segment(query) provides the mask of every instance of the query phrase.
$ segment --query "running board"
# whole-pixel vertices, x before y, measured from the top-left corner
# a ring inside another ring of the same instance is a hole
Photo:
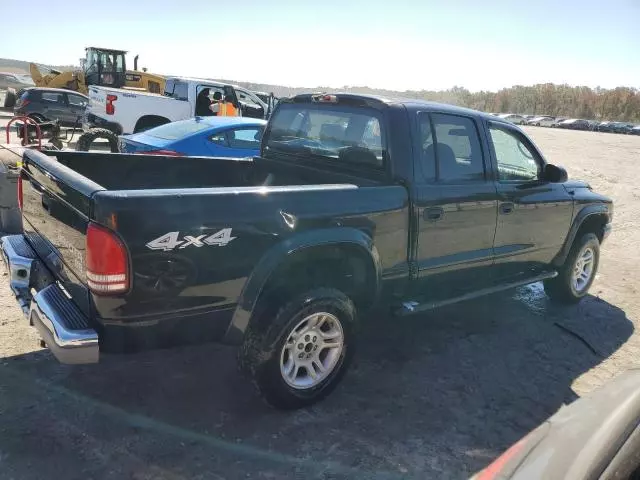
[[[401,306],[393,311],[394,315],[399,316],[404,316],[426,311],[456,303],[473,299],[483,296],[514,288],[556,277],[559,274],[555,271],[541,273],[542,274],[515,282],[486,288],[457,297],[440,301],[423,302],[415,301],[404,301]]]

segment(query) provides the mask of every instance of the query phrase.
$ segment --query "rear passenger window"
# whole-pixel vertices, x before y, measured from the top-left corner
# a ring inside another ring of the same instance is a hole
[[[228,134],[230,147],[240,149],[258,149],[260,146],[260,141],[262,134],[262,129],[256,128],[244,128],[242,129],[231,130]]]
[[[53,92],[41,92],[41,97],[44,102],[53,103],[57,103],[62,104],[64,103],[63,96],[61,93]]]
[[[474,121],[470,118],[454,115],[436,113],[431,115],[435,137],[432,142],[425,150],[425,155],[429,156],[435,153],[437,180],[444,183],[464,183],[484,180],[484,161],[477,129]]]

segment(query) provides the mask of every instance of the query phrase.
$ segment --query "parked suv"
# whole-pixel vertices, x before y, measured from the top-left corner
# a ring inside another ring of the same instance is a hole
[[[23,90],[16,103],[14,110],[14,115],[29,116],[40,123],[45,121],[58,120],[62,126],[71,126],[79,124],[89,100],[87,96],[76,92],[72,92],[62,89],[33,87]]]

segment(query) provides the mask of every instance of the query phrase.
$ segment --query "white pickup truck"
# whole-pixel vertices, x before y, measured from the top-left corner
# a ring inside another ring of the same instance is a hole
[[[240,108],[242,116],[256,118],[267,118],[273,105],[267,104],[252,92],[241,87],[209,80],[191,78],[173,77],[166,80],[164,95],[155,94],[144,91],[133,91],[100,86],[89,86],[90,101],[83,120],[83,131],[88,132],[96,129],[103,132],[107,130],[116,135],[135,133],[167,123],[197,116],[197,97],[203,90],[208,89],[211,96],[217,91],[227,98],[231,98]],[[95,135],[96,139],[102,135]]]

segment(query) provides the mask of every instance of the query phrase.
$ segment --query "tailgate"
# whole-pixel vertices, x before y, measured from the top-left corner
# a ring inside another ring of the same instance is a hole
[[[105,190],[99,185],[40,152],[30,150],[25,152],[22,176],[23,206],[23,215],[25,236],[40,258],[63,285],[75,303],[85,315],[89,316],[88,299],[85,272],[85,237],[91,211],[91,197],[96,191]]]

